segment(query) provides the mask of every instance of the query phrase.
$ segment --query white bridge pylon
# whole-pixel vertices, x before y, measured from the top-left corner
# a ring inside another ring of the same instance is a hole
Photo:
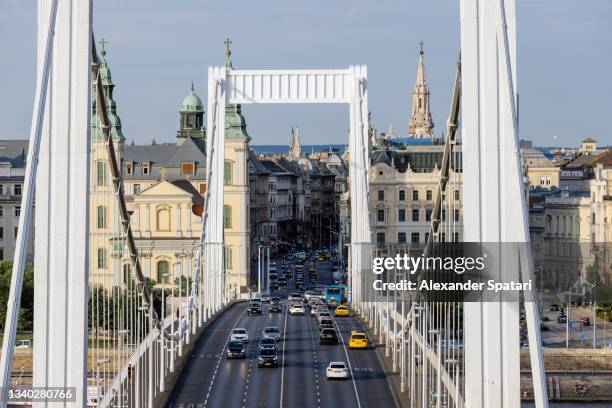
[[[367,69],[363,64],[345,69],[323,70],[235,70],[230,67],[208,67],[208,110],[207,167],[212,170],[208,186],[210,197],[210,206],[204,231],[206,239],[205,279],[218,275],[219,271],[223,271],[223,179],[225,116],[225,105],[230,104],[306,104],[312,103],[327,104],[348,104],[350,111],[350,131],[349,138],[350,160],[351,230],[351,251],[353,260],[360,260],[361,245],[370,243],[370,222],[368,212],[368,171],[369,167],[367,75]],[[353,262],[351,266],[351,281],[357,285],[358,281],[359,262]],[[222,291],[214,291],[214,296],[223,296]],[[358,290],[353,291],[358,297]]]

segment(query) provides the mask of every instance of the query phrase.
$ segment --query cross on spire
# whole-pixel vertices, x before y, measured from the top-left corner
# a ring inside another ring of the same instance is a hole
[[[226,47],[225,56],[226,54],[226,67],[231,68],[232,68],[231,58],[231,53],[230,46],[232,43],[232,41],[228,38],[226,38],[224,42],[224,43]]]
[[[98,42],[100,43],[102,47],[101,54],[104,57],[106,55],[106,51],[105,47],[108,42],[105,38],[103,38]]]
[[[421,41],[418,43],[420,46],[420,54],[423,54],[424,53],[423,48],[424,43],[425,42]]]

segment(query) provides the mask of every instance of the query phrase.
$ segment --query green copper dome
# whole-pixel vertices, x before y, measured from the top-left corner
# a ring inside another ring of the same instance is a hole
[[[237,104],[227,104],[225,110],[225,139],[244,139],[251,140],[246,130],[246,123],[244,118],[241,112],[241,105]]]
[[[189,93],[185,97],[182,102],[180,109],[180,113],[191,112],[203,112],[203,107],[202,102],[199,96],[194,92],[194,88],[192,83]]]

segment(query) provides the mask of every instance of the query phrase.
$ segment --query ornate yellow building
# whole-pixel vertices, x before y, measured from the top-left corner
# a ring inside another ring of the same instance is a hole
[[[176,143],[141,145],[126,145],[113,96],[113,86],[105,55],[100,70],[110,114],[111,131],[122,173],[124,190],[132,228],[144,275],[159,284],[169,283],[174,275],[192,277],[202,228],[203,194],[206,190],[206,170],[204,112],[202,103],[192,86],[180,107],[180,120]],[[249,139],[240,106],[231,105],[226,108],[225,188],[224,213],[227,283],[231,295],[236,296],[247,292],[249,270],[248,169],[247,164]],[[117,210],[117,201],[113,193],[108,159],[102,133],[98,127],[97,113],[95,104],[93,110],[93,151],[92,170],[90,270],[91,281],[107,287],[126,285],[131,276],[128,258],[125,252]]]

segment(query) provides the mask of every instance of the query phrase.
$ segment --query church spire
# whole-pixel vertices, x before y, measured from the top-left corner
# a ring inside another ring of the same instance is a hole
[[[293,126],[291,130],[292,138],[292,139],[288,154],[289,154],[289,156],[296,159],[301,157],[303,156],[303,152],[301,147],[301,143],[299,135],[299,127],[298,127],[294,130]]]
[[[432,138],[434,124],[431,116],[430,107],[430,93],[425,75],[423,43],[421,41],[420,46],[419,58],[416,82],[412,94],[412,111],[409,126],[409,136],[415,138]]]
[[[110,133],[113,140],[118,143],[123,143],[125,138],[122,132],[122,127],[121,120],[117,113],[117,106],[114,97],[114,90],[115,86],[112,81],[111,72],[106,57],[107,53],[106,46],[109,42],[103,37],[100,42],[102,48],[101,53],[102,57],[99,68],[99,80],[101,81],[106,104],[110,127]],[[98,110],[96,96],[96,89],[94,86],[92,101],[92,138],[95,140],[104,140],[104,135],[100,125],[100,120],[98,116]]]

